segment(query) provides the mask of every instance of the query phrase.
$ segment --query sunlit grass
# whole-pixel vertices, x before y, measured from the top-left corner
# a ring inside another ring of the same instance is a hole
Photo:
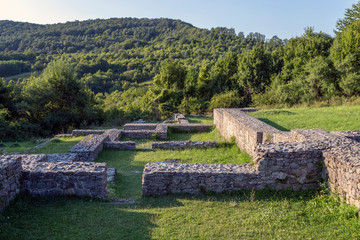
[[[287,130],[302,128],[321,128],[330,131],[360,130],[360,105],[355,106],[338,106],[332,107],[310,108],[297,108],[281,109],[263,110],[256,112],[248,113],[251,115],[281,130]]]
[[[44,147],[43,148],[32,151],[32,153],[40,153],[44,154],[55,153],[64,153],[68,152],[71,148],[84,138],[84,136],[80,136],[76,137],[63,137],[56,139],[54,139]]]

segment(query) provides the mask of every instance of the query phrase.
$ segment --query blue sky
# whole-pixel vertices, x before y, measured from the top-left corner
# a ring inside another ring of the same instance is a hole
[[[167,0],[56,0],[0,0],[0,20],[6,20],[25,21],[35,23],[53,23],[100,18],[120,17],[155,18],[162,17],[180,19],[201,28],[223,27],[234,28],[237,33],[241,31],[247,34],[251,32],[259,32],[270,38],[274,35],[284,38],[289,38],[301,35],[305,27],[310,26],[314,27],[316,31],[322,31],[333,35],[337,19],[343,17],[345,9],[359,1],[349,0],[221,0],[183,0],[179,1]]]

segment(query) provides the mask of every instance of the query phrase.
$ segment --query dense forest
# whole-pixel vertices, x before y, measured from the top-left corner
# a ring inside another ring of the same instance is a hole
[[[306,28],[303,35],[295,38],[282,40],[275,36],[267,40],[261,33],[251,33],[246,36],[241,32],[236,34],[234,29],[224,28],[200,29],[179,20],[165,19],[153,19],[117,18],[69,22],[60,24],[45,25],[8,21],[0,21],[0,139],[18,139],[34,136],[43,136],[68,131],[76,127],[84,127],[103,124],[116,125],[139,118],[154,119],[166,118],[175,112],[190,113],[206,113],[217,107],[238,107],[268,105],[277,106],[290,106],[303,103],[308,104],[317,101],[330,101],[335,98],[356,98],[360,93],[360,2],[346,10],[344,18],[338,20],[335,32],[335,38],[322,32],[316,32],[310,27]]]

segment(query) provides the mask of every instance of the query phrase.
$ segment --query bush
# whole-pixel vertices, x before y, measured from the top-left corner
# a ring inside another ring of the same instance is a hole
[[[229,108],[240,107],[244,107],[244,98],[239,96],[237,92],[233,91],[228,91],[228,92],[217,94],[212,97],[210,101],[210,105],[209,110],[211,111],[215,108]]]

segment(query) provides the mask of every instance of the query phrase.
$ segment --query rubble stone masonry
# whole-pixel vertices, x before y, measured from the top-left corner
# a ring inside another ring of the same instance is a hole
[[[14,156],[2,155],[0,158],[0,211],[4,209],[12,200],[14,200],[17,195],[20,191],[21,163],[21,156]]]

